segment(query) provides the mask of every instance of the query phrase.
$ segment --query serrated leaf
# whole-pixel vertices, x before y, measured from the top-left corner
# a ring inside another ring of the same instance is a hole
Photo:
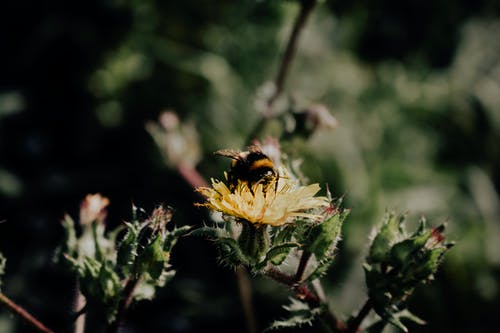
[[[314,270],[304,281],[312,281],[316,279],[320,278],[325,275],[328,269],[332,263],[334,259],[333,255],[326,257],[322,260],[318,262],[316,267]]]
[[[126,223],[127,232],[121,242],[119,243],[117,251],[117,265],[120,269],[124,277],[131,273],[131,269],[138,254],[137,252],[138,240],[138,232],[137,228],[134,224],[130,223]]]
[[[336,214],[324,221],[312,227],[304,241],[304,250],[314,254],[318,260],[322,260],[327,253],[332,251],[335,247],[339,239],[343,221],[347,217],[348,211],[342,212],[344,213]]]
[[[149,274],[154,280],[160,277],[165,267],[167,259],[164,251],[162,245],[162,240],[160,235],[157,235],[155,239],[151,243],[147,245],[139,255],[136,262],[135,273],[138,276],[145,273]]]
[[[349,213],[349,210],[345,210],[341,213],[337,214],[327,221],[323,223],[327,223],[322,231],[326,233],[330,232],[329,238],[320,237],[320,242],[323,241],[324,245],[328,245],[330,241],[329,246],[322,247],[322,246],[317,247],[314,254],[316,258],[317,262],[316,266],[313,271],[308,277],[303,280],[306,281],[311,281],[321,277],[326,273],[328,269],[331,265],[334,259],[334,254],[337,244],[337,243],[340,238],[341,229],[343,222],[346,218]]]
[[[306,303],[299,301],[295,299],[291,299],[292,303],[288,306],[283,307],[290,312],[290,317],[287,319],[285,319],[274,321],[272,325],[263,331],[265,332],[278,329],[299,327],[307,325],[312,325],[313,321],[321,314],[322,310],[321,308],[315,308],[311,309]]]

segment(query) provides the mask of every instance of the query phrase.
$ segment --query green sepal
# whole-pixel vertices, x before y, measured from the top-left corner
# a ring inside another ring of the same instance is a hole
[[[449,248],[449,247],[442,246],[442,247],[435,248],[427,251],[419,257],[419,261],[413,266],[408,268],[408,275],[413,277],[416,280],[431,280],[433,276],[436,272],[441,261],[445,253]]]
[[[368,258],[367,257],[368,262],[373,263],[382,262],[387,260],[392,246],[393,244],[401,239],[404,232],[402,228],[402,224],[405,218],[406,217],[402,216],[398,219],[393,211],[390,213],[386,214],[383,224],[378,233],[373,240],[370,248]]]
[[[255,225],[246,221],[242,221],[242,228],[240,236],[238,238],[238,244],[241,250],[245,256],[248,260],[249,264],[253,266],[260,262],[262,257],[266,254],[269,246],[270,241],[269,236],[266,225]]]
[[[423,248],[427,241],[431,235],[432,230],[428,230],[415,236],[395,244],[390,251],[390,255],[391,261],[395,266],[399,267],[404,266],[409,264],[412,258],[416,252]]]

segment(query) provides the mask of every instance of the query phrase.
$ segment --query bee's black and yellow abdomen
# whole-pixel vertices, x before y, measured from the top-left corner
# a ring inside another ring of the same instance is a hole
[[[239,181],[248,183],[250,187],[254,184],[259,182],[265,184],[276,178],[277,174],[274,168],[274,164],[266,155],[259,151],[241,152],[239,156],[232,161],[231,165],[231,169],[229,173],[229,182],[232,188],[235,188]]]

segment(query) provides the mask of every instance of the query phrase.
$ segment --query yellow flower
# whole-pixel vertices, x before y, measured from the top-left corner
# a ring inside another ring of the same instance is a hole
[[[207,202],[201,205],[234,217],[248,221],[254,224],[263,224],[277,226],[292,222],[293,218],[300,217],[310,219],[316,219],[321,217],[321,215],[307,212],[315,209],[328,206],[330,201],[325,197],[315,197],[315,195],[320,189],[319,184],[313,184],[306,186],[301,186],[287,177],[279,177],[264,184],[259,182],[249,185],[247,182],[239,181],[234,190],[230,191],[228,185],[221,181],[212,179],[212,188],[205,187],[201,187],[196,190],[207,199]]]

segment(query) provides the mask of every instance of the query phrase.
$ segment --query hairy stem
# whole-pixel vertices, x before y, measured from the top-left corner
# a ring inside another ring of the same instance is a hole
[[[0,303],[5,305],[11,312],[19,316],[24,320],[40,331],[46,333],[53,333],[53,331],[47,327],[24,309],[20,306],[15,303],[7,297],[7,296],[0,292]]]
[[[286,274],[273,267],[271,267],[265,270],[265,275],[281,283],[286,285],[291,288],[297,298],[306,302],[312,307],[318,307],[321,303],[319,297],[305,285],[298,284],[294,276]]]
[[[304,273],[307,267],[307,265],[312,254],[311,253],[307,251],[303,251],[303,252],[300,259],[296,274],[294,278],[294,280],[298,283],[302,281]]]
[[[347,327],[343,321],[338,319],[328,308],[327,300],[318,279],[312,282],[313,290],[309,289],[306,285],[302,284],[296,280],[296,275],[294,276],[286,274],[273,267],[272,267],[265,270],[265,275],[277,281],[290,287],[295,294],[295,297],[305,302],[312,307],[317,307],[321,305],[326,305],[325,310],[320,317],[326,325],[334,332],[346,332]]]
[[[344,331],[347,333],[356,333],[361,325],[362,322],[366,317],[372,308],[373,305],[371,299],[368,299],[364,304],[363,306],[357,315],[349,324],[346,330]]]
[[[125,296],[120,302],[115,320],[108,326],[107,333],[114,333],[118,332],[120,325],[125,317],[127,310],[131,303],[133,299],[133,294],[136,287],[139,282],[140,278],[135,278],[133,279],[129,279],[126,284],[124,288],[124,294]]]

